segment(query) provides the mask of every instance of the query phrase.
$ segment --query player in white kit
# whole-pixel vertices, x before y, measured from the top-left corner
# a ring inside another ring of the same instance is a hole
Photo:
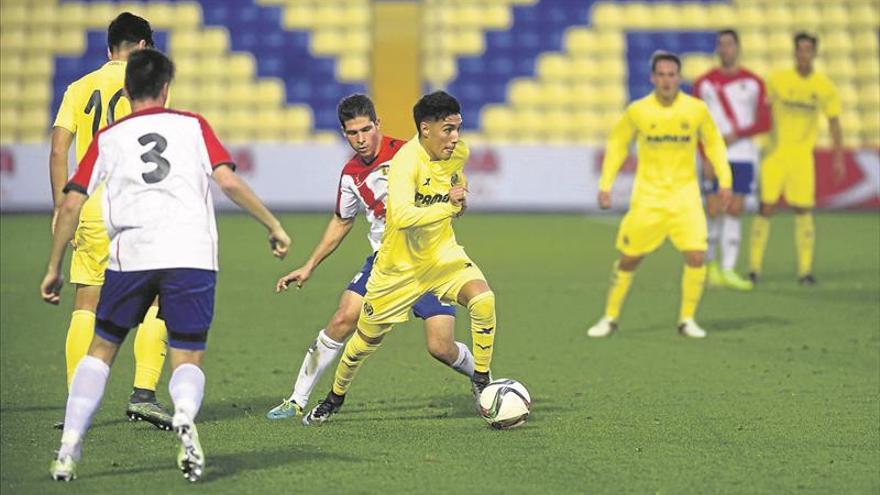
[[[371,270],[385,230],[385,202],[387,191],[387,176],[389,163],[405,141],[382,135],[373,102],[365,95],[355,94],[343,99],[338,106],[338,117],[344,134],[355,154],[343,167],[338,188],[335,215],[331,219],[320,242],[304,265],[281,278],[277,283],[276,292],[286,289],[293,283],[300,288],[310,277],[314,269],[338,247],[351,229],[359,211],[363,210],[370,225],[369,239],[373,252],[340,297],[338,309],[307,350],[291,395],[267,413],[268,419],[283,419],[301,415],[317,382],[325,371],[336,359],[346,341],[355,331]],[[425,294],[413,307],[414,314],[425,321],[428,352],[435,358],[466,376],[472,376],[474,367],[472,353],[464,343],[454,341],[455,310],[453,306],[441,303],[434,294]]]
[[[717,198],[717,181],[712,177],[710,167],[704,167],[704,187],[707,198],[708,225],[707,278],[710,286],[723,286],[740,290],[751,290],[753,283],[739,276],[735,270],[741,239],[741,216],[745,197],[753,191],[756,165],[759,157],[758,148],[752,136],[769,131],[771,123],[764,83],[761,78],[739,65],[740,46],[737,31],[727,29],[718,32],[716,50],[720,60],[720,65],[697,79],[693,86],[693,94],[705,102],[728,147],[728,156],[733,176],[733,197],[725,211],[721,211],[720,203]]]
[[[60,448],[51,468],[52,479],[67,481],[74,479],[84,436],[101,401],[114,358],[129,330],[141,321],[154,300],[159,297],[159,317],[165,321],[168,331],[172,373],[168,388],[174,404],[173,427],[182,444],[176,462],[186,478],[194,482],[203,475],[205,459],[194,422],[202,401],[205,379],[201,364],[213,313],[217,265],[217,232],[210,186],[212,178],[234,202],[249,212],[268,229],[273,255],[283,259],[291,240],[276,218],[235,174],[232,159],[202,116],[163,108],[174,71],[173,63],[158,51],[146,49],[131,54],[125,73],[125,88],[133,113],[98,132],[65,189],[66,196],[60,208],[46,274],[40,286],[44,301],[58,305],[61,286],[61,264],[67,246],[73,236],[83,203],[103,183],[103,218],[110,239],[109,262],[97,311],[95,333],[87,355],[79,361],[70,387]]]

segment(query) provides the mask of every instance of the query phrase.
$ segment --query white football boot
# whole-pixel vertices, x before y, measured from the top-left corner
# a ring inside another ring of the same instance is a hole
[[[685,319],[680,322],[678,326],[678,331],[681,335],[692,338],[704,338],[707,336],[707,332],[703,329],[692,319]]]
[[[603,316],[599,321],[588,330],[587,336],[596,338],[607,337],[617,330],[617,322],[606,316]]]
[[[182,414],[175,414],[173,421],[173,428],[181,443],[180,449],[177,458],[177,465],[182,472],[184,477],[191,482],[195,482],[199,480],[204,473],[205,465],[205,456],[199,441],[197,430],[195,425],[189,418]]]

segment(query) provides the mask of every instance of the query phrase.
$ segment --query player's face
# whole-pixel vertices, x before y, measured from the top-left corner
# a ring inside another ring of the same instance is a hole
[[[731,67],[736,64],[739,54],[739,46],[733,36],[728,34],[726,34],[719,37],[716,46],[716,51],[720,59],[722,66],[727,67]]]
[[[423,138],[422,143],[432,160],[446,160],[450,158],[459,140],[462,121],[462,116],[459,114],[453,114],[442,120],[431,122],[421,122],[421,129]]]
[[[670,99],[676,96],[679,89],[680,81],[680,73],[676,63],[669,60],[660,60],[655,64],[655,68],[651,76],[651,80],[655,87],[657,94],[663,99]]]
[[[360,157],[366,161],[372,160],[378,153],[381,136],[379,129],[379,122],[370,120],[368,116],[359,116],[345,121],[343,128],[344,134],[349,144],[352,148]]]
[[[796,61],[799,68],[809,68],[811,67],[816,54],[815,47],[810,40],[801,40],[796,44],[795,55]]]

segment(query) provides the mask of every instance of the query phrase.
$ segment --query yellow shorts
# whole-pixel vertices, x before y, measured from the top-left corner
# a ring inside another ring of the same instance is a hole
[[[369,337],[377,337],[389,331],[393,324],[408,321],[410,309],[426,293],[433,293],[443,302],[453,304],[457,302],[459,292],[464,285],[473,280],[486,280],[483,274],[459,245],[441,256],[435,264],[427,268],[407,273],[388,274],[383,272],[376,263],[371,273],[358,324],[359,330]]]
[[[93,286],[101,286],[104,282],[104,273],[107,267],[109,259],[109,238],[101,214],[101,208],[100,187],[85,203],[80,215],[80,220],[74,236],[74,249],[71,261],[70,276],[70,283]]]
[[[767,155],[761,165],[759,186],[761,203],[775,205],[783,195],[788,204],[798,207],[813,207],[815,203],[815,176],[814,159],[812,150],[796,149],[777,149]]]
[[[707,228],[705,214],[701,205],[682,208],[635,206],[624,216],[617,235],[616,248],[626,256],[642,256],[656,250],[668,236],[679,251],[705,251],[707,247]]]

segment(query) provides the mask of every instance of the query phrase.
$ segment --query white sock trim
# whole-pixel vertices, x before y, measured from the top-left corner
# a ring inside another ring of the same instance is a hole
[[[326,346],[331,349],[335,349],[340,348],[344,346],[344,342],[339,342],[329,337],[326,333],[326,329],[321,329],[318,335],[317,339],[320,341]]]

